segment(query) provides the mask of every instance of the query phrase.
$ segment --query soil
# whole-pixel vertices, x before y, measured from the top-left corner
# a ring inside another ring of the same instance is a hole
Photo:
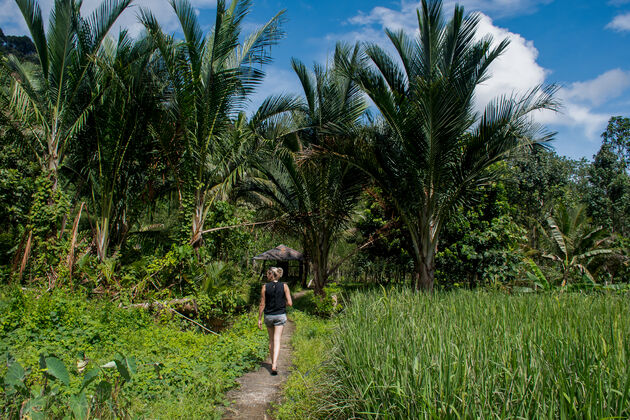
[[[241,387],[228,392],[226,399],[232,402],[225,410],[223,420],[250,419],[270,420],[273,418],[269,413],[272,403],[280,402],[281,394],[281,388],[288,378],[292,355],[292,349],[290,345],[291,337],[295,329],[295,323],[289,320],[285,326],[281,341],[281,348],[278,363],[278,375],[271,376],[271,362],[269,357],[263,362],[258,370],[246,374],[237,380]],[[294,301],[303,296],[305,292],[299,292],[293,295]]]

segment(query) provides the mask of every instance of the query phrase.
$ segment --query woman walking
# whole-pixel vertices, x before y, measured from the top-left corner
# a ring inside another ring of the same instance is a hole
[[[270,281],[263,286],[261,292],[261,299],[259,309],[258,326],[262,331],[263,314],[264,312],[264,322],[267,327],[269,338],[269,350],[272,363],[271,370],[271,375],[277,375],[277,362],[279,354],[281,338],[284,326],[287,321],[286,312],[286,306],[292,306],[292,301],[288,284],[278,281],[283,275],[283,268],[273,267],[267,271],[267,279]]]

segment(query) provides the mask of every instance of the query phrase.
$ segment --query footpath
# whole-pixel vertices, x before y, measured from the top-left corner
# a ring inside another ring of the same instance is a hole
[[[239,387],[228,392],[226,396],[227,400],[233,402],[225,409],[223,420],[250,419],[272,420],[268,413],[272,403],[280,401],[282,385],[287,381],[291,364],[292,354],[292,349],[290,345],[292,335],[295,329],[294,321],[288,321],[282,334],[280,355],[278,363],[278,375],[271,376],[271,361],[269,357],[263,362],[258,370],[250,372],[238,379]],[[294,301],[302,297],[307,292],[303,291],[292,295]]]

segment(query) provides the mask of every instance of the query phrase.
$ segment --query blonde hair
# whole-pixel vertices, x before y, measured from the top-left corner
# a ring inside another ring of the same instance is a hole
[[[270,267],[267,272],[268,273],[270,272],[274,274],[274,278],[279,279],[283,276],[283,269],[279,267]]]

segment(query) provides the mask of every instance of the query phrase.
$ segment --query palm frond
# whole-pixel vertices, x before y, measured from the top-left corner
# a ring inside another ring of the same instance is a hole
[[[49,80],[51,91],[51,106],[57,108],[57,112],[60,112],[63,105],[63,99],[72,88],[69,84],[73,65],[77,63],[77,57],[74,45],[76,34],[73,28],[74,9],[72,0],[55,0],[54,7],[50,15],[49,27],[47,35],[49,56]]]
[[[178,19],[187,44],[187,50],[190,61],[197,78],[198,77],[201,63],[200,61],[203,55],[203,32],[200,25],[196,11],[189,0],[170,0],[170,3]]]
[[[92,13],[86,20],[88,24],[89,32],[92,40],[90,50],[86,52],[86,55],[95,53],[98,49],[114,24],[120,16],[131,4],[133,0],[102,0],[101,4]]]
[[[48,45],[45,32],[41,10],[37,0],[15,0],[24,18],[37,52],[43,74],[46,80],[48,77]]]

